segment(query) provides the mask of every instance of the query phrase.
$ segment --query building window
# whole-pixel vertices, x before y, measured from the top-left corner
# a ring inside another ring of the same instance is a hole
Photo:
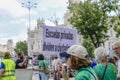
[[[33,38],[34,38],[34,34],[31,34],[30,37]]]

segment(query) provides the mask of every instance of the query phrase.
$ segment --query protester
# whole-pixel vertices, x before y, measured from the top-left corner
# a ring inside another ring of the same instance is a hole
[[[104,50],[106,49],[102,47],[98,47],[94,52],[95,56],[95,58],[98,64],[93,68],[97,75],[99,79],[100,80],[117,80],[117,69],[115,65],[111,63],[108,63],[108,57],[109,57],[106,50]]]
[[[114,42],[112,46],[113,49],[115,53],[119,58],[117,63],[118,73],[117,78],[118,76],[118,80],[120,80],[120,40],[119,40],[115,42]]]
[[[58,63],[58,71],[60,74],[60,75],[63,79],[64,80],[69,80],[69,76],[67,75],[69,75],[68,71],[67,60],[66,62],[66,57],[62,57],[59,59],[61,59]]]
[[[117,68],[117,65],[118,57],[114,55],[114,56],[109,58],[108,62],[113,63]]]
[[[48,74],[45,73],[45,69],[47,68],[46,65],[47,67],[47,63],[44,59],[44,58],[43,54],[39,54],[38,57],[39,63],[38,67],[39,65],[39,80],[48,80]]]
[[[63,56],[67,58],[67,62],[68,66],[69,67],[74,70],[76,70],[75,80],[98,80],[96,75],[94,71],[90,66],[90,62],[87,60],[87,56],[88,54],[86,50],[83,46],[79,45],[73,45],[68,49],[67,53],[60,53],[60,56],[63,57]]]
[[[69,76],[67,75],[70,75],[66,72],[68,72],[67,64],[66,63],[62,63],[62,68],[61,72],[63,80],[69,80]]]
[[[53,79],[56,80],[60,80],[60,75],[61,77],[60,72],[61,68],[60,70],[61,66],[61,62],[57,55],[55,56],[54,57],[54,58],[52,62],[53,74]]]
[[[28,58],[25,58],[23,52],[19,52],[18,55],[18,59],[16,61],[16,69],[23,69],[27,68],[28,62]]]
[[[91,67],[94,68],[97,64],[97,63],[93,57],[91,60]]]
[[[117,56],[113,56],[113,58],[112,58],[115,65],[117,66],[118,58]]]
[[[4,71],[5,66],[3,62],[1,60],[0,65],[0,75],[1,73],[0,78],[1,78]]]
[[[9,58],[11,58],[11,57],[9,52],[5,52],[4,55],[4,59],[2,61],[4,65],[3,67],[2,65],[2,70],[0,70],[0,74],[1,72],[0,76],[1,76],[0,80],[16,80],[15,73],[15,62]]]

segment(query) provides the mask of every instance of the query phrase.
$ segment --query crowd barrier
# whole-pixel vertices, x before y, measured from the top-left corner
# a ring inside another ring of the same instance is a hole
[[[15,72],[16,80],[32,80],[32,77],[33,69],[16,69]]]

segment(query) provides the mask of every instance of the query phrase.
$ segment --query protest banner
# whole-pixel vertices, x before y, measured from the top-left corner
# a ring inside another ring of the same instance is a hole
[[[76,44],[77,32],[77,30],[75,29],[64,28],[58,27],[47,26],[43,26],[42,31],[43,31],[42,36],[43,36],[42,41],[42,53],[47,54],[58,54],[58,53],[67,51],[67,50],[71,45]]]

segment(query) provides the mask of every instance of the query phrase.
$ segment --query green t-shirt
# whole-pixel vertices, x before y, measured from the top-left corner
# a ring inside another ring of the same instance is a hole
[[[39,66],[38,64],[39,68],[42,67],[46,67],[47,63],[45,62],[47,61],[41,60],[39,62]]]
[[[109,63],[106,70],[104,77],[104,80],[117,80],[117,69],[115,65],[111,63]],[[93,68],[96,73],[100,79],[101,80],[103,75],[104,71],[106,65],[104,64],[98,64]]]
[[[98,80],[96,75],[94,71],[91,67],[85,67],[87,68],[82,68],[78,70],[75,76],[75,80]]]

